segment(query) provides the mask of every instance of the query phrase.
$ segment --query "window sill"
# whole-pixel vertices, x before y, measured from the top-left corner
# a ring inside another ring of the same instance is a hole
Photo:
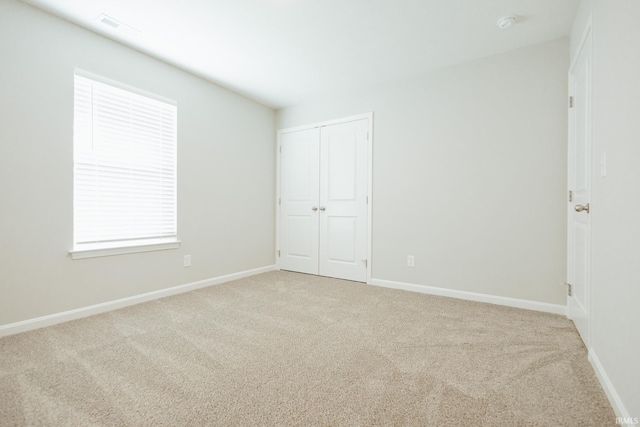
[[[176,249],[180,247],[181,241],[173,239],[159,239],[153,241],[143,242],[139,241],[124,245],[120,242],[117,246],[101,244],[86,244],[75,248],[69,252],[72,259],[76,260],[89,258],[111,256],[125,254],[165,250],[172,249]]]

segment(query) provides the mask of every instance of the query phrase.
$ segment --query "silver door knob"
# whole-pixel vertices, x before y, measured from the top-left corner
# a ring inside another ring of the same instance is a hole
[[[314,206],[311,208],[313,211],[317,211],[318,209],[318,207]]]
[[[320,209],[321,211],[325,211],[327,209],[323,206],[321,206]]]
[[[580,212],[586,211],[588,214],[590,210],[590,206],[588,202],[587,204],[583,206],[584,205],[576,205],[575,207],[575,211]]]

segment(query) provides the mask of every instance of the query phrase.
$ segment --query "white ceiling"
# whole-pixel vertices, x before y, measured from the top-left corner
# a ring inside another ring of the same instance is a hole
[[[398,79],[482,57],[568,36],[580,0],[23,0],[33,5],[275,108],[287,106],[326,91],[336,91]],[[137,37],[125,36],[96,21],[102,12],[142,32]],[[518,23],[510,29],[499,31],[496,21],[506,15],[518,15]]]

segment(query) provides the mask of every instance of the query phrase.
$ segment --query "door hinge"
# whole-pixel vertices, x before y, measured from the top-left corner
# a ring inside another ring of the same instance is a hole
[[[569,98],[569,108],[573,108],[574,106],[574,98],[575,97],[571,96]]]
[[[281,205],[281,198],[278,199],[278,204]]]
[[[369,199],[367,195],[366,197],[366,204],[370,203],[369,202]]]
[[[569,191],[569,197],[568,195],[569,202],[572,202],[573,198],[573,192],[571,191]]]
[[[280,254],[280,250],[277,250],[277,256],[280,257],[281,255]]]
[[[279,146],[279,152],[282,153],[282,146]]]
[[[365,268],[369,267],[368,266],[368,261],[367,259],[363,259],[362,261],[365,265]]]
[[[568,296],[572,296],[572,285],[568,283],[565,283],[563,284],[567,286],[567,292]]]

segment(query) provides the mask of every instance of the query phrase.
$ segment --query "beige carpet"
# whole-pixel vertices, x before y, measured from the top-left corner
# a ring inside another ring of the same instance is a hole
[[[561,316],[374,287],[358,283],[285,272],[273,272],[27,333],[0,339],[0,426],[38,425],[59,426],[301,425],[354,426],[385,425],[436,426],[615,426],[615,416],[587,360],[586,352],[571,322]]]

